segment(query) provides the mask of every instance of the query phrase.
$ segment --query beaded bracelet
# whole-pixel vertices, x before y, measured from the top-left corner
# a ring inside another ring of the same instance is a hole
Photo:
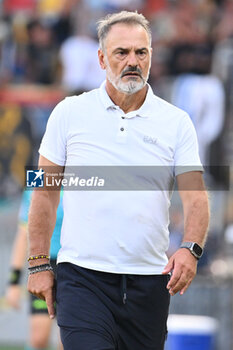
[[[20,281],[21,273],[22,271],[19,269],[12,268],[10,272],[9,280],[8,284],[9,282],[9,285],[18,285]]]
[[[28,257],[27,261],[35,260],[40,259],[48,259],[49,261],[50,257],[51,256],[44,254],[38,254],[40,255],[30,256]]]
[[[35,267],[30,267],[28,268],[29,274],[29,275],[34,274],[39,272],[48,271],[53,271],[53,269],[51,265],[49,264],[41,264],[43,265],[33,266]]]

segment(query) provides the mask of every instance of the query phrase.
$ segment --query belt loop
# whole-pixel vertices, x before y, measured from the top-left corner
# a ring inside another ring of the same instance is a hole
[[[121,286],[122,296],[123,304],[126,304],[127,296],[127,277],[126,275],[122,275]]]

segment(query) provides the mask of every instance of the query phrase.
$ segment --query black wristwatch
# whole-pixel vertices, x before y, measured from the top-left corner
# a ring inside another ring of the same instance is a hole
[[[185,248],[189,249],[192,254],[193,256],[194,254],[194,257],[198,260],[200,259],[203,253],[203,250],[201,246],[194,242],[183,242],[180,247],[181,248]]]

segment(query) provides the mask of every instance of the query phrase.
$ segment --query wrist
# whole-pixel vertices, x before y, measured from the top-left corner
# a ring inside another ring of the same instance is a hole
[[[50,256],[47,254],[37,254],[35,255],[30,255],[27,260],[29,264],[29,267],[32,267],[44,264],[46,264],[50,263]]]
[[[29,267],[34,267],[39,265],[46,264],[50,263],[50,260],[45,258],[44,259],[34,260],[30,260],[28,263]]]
[[[20,281],[21,273],[22,275],[22,270],[20,269],[15,268],[11,268],[8,284],[11,285],[19,285]]]
[[[182,243],[180,247],[180,248],[184,248],[189,250],[192,255],[198,260],[202,257],[203,253],[203,249],[198,243],[194,242],[182,242]]]
[[[53,272],[53,269],[50,263],[48,263],[44,264],[38,265],[31,267],[28,268],[29,274],[29,275],[37,273],[46,271],[50,271]]]

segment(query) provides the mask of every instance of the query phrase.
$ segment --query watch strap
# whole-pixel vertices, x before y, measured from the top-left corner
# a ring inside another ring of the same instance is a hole
[[[203,249],[195,242],[182,242],[181,246],[180,247],[180,248],[184,248],[189,249],[192,254],[195,258],[199,260],[201,257],[203,253]]]

